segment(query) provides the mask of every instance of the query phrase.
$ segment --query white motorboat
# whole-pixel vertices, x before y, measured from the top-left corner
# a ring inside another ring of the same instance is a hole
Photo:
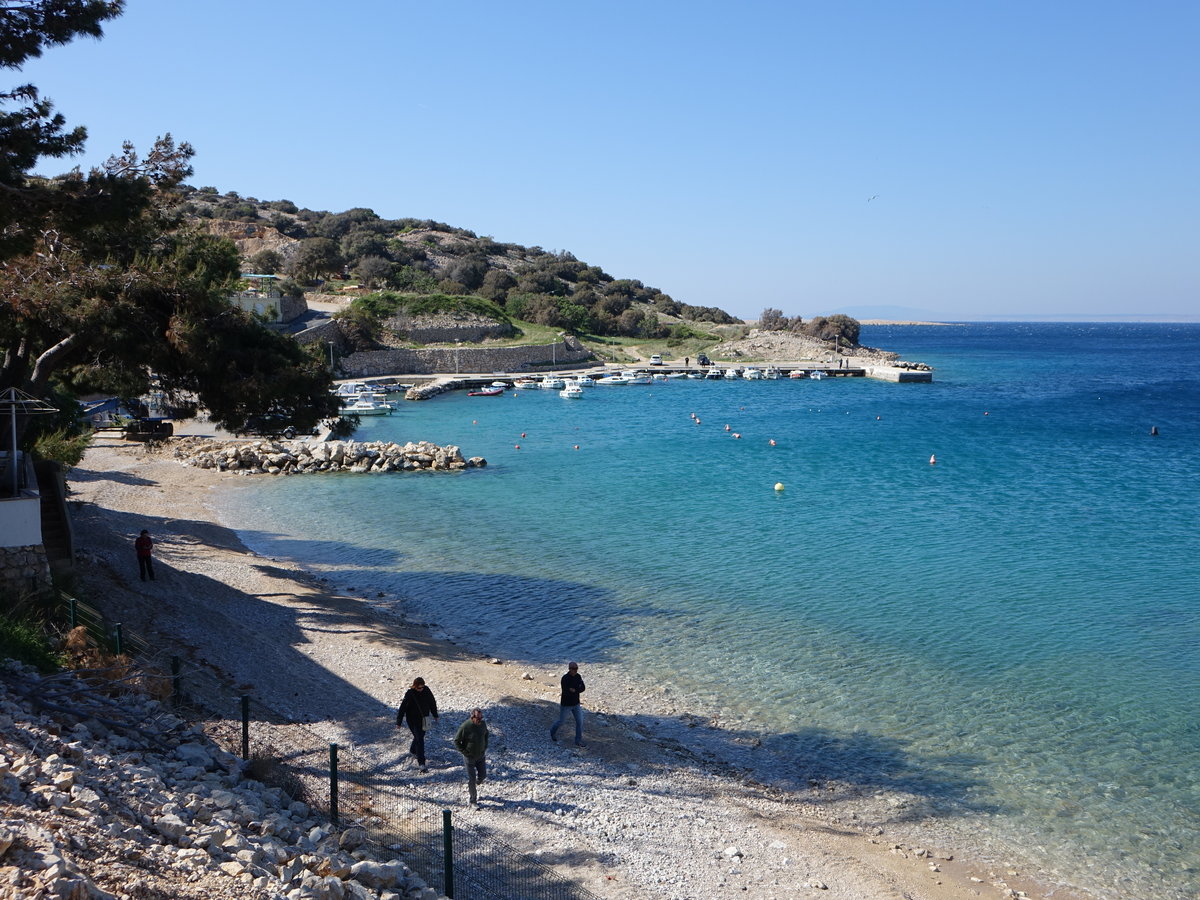
[[[781,377],[781,373],[779,369],[773,365],[768,367],[764,370],[763,375],[764,379],[771,380],[777,380]]]
[[[544,375],[539,385],[541,389],[550,390],[560,390],[566,387],[564,379],[554,376]]]
[[[742,374],[742,378],[746,380],[762,380],[764,376],[762,371],[755,367],[747,367]]]
[[[702,371],[690,371],[685,374],[688,379],[699,380],[705,380],[708,376]]]
[[[389,403],[376,400],[366,397],[360,397],[341,407],[340,414],[345,415],[372,416],[382,416],[389,415],[394,411],[395,407]]]
[[[664,382],[668,380],[669,376],[665,373],[654,373],[651,377],[653,381]]]
[[[721,369],[717,366],[713,366],[707,371],[706,380],[718,380],[724,377]]]
[[[791,379],[804,379],[808,377],[806,370],[801,369],[797,369],[792,371],[788,377]]]
[[[566,385],[563,389],[559,391],[560,397],[568,399],[575,399],[584,397],[585,393],[582,387],[576,383],[571,383]]]
[[[619,372],[599,378],[595,382],[597,386],[624,385],[630,384],[632,380],[628,374],[622,372]]]
[[[594,387],[596,382],[588,374],[580,374],[566,380],[568,381],[568,386],[572,383],[576,384],[581,388]]]
[[[521,390],[539,389],[540,385],[536,380],[525,378],[515,380],[513,385],[514,389]]]
[[[815,369],[809,373],[809,378],[815,380],[820,380],[826,378],[826,374],[823,370]]]
[[[731,380],[738,379],[740,378],[740,371],[736,368],[727,368],[723,374],[723,378]]]
[[[669,380],[674,380],[683,379],[689,377],[688,373],[680,371],[676,371],[667,373],[665,377]]]
[[[626,374],[630,380],[626,383],[634,385],[645,385],[652,384],[654,381],[653,377],[649,374],[638,372],[631,372]]]

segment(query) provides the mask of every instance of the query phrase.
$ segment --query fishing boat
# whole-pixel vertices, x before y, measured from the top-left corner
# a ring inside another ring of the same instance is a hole
[[[771,380],[778,380],[781,376],[780,370],[772,365],[766,368],[763,372],[764,379]]]
[[[747,367],[742,373],[742,378],[746,380],[762,380],[764,376],[762,370],[755,367]]]
[[[582,387],[575,383],[569,383],[559,393],[560,397],[568,399],[573,399],[582,398],[585,394]]]
[[[815,380],[820,380],[826,378],[826,374],[823,370],[815,369],[809,373],[809,378]]]
[[[513,387],[518,390],[526,390],[539,389],[540,385],[535,379],[523,378],[515,380]]]
[[[722,371],[719,367],[715,365],[708,369],[706,376],[706,380],[719,380],[724,377]]]
[[[729,380],[739,379],[741,377],[738,369],[732,367],[726,369],[723,374],[723,378]]]
[[[564,379],[554,376],[547,375],[543,377],[539,385],[540,389],[551,390],[562,390],[566,385]]]

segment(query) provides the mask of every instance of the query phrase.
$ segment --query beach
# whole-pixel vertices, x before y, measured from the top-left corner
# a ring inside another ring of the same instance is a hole
[[[82,594],[109,616],[198,666],[215,668],[242,692],[327,739],[350,747],[395,772],[395,784],[481,825],[604,897],[839,897],[863,900],[904,897],[934,900],[976,896],[1081,897],[1039,882],[1036,871],[958,853],[949,832],[935,832],[943,842],[920,844],[886,826],[906,801],[903,795],[813,782],[807,791],[782,790],[753,768],[753,745],[737,749],[705,717],[645,685],[622,683],[619,674],[580,664],[586,683],[585,749],[549,741],[548,729],[558,714],[558,680],[567,664],[533,667],[466,651],[437,625],[383,612],[370,596],[330,583],[292,563],[253,555],[221,515],[222,496],[247,485],[241,477],[181,466],[169,454],[100,435],[69,479]],[[437,697],[444,721],[429,739],[430,772],[421,773],[404,756],[408,741],[394,726],[395,706],[414,676],[424,677]],[[468,807],[463,769],[448,739],[473,706],[483,707],[493,731],[491,774],[477,810]],[[138,582],[131,540],[145,527],[156,540],[157,581]]]

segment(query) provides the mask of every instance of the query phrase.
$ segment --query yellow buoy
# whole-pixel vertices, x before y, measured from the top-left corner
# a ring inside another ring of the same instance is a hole
[[[786,488],[782,482],[777,482],[774,486],[774,491],[782,491]]]

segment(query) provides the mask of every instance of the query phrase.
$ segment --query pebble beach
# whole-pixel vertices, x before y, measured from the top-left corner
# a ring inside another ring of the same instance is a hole
[[[409,792],[479,824],[604,898],[810,897],[874,898],[1085,897],[1043,882],[1027,865],[960,850],[948,823],[905,821],[903,794],[816,783],[806,791],[781,790],[757,761],[752,740],[741,746],[724,738],[718,723],[681,702],[581,660],[587,715],[584,748],[549,740],[548,729],[557,716],[558,680],[566,664],[536,667],[478,654],[461,646],[435,622],[410,621],[348,585],[333,584],[293,563],[256,556],[240,540],[234,523],[221,520],[222,495],[247,483],[236,475],[182,466],[166,453],[99,435],[69,482],[82,593],[110,617],[224,676],[240,690],[327,740],[348,746],[394,774],[390,788]],[[413,676],[423,676],[437,697],[443,720],[428,741],[429,771],[419,773],[395,724],[395,708]],[[449,739],[474,706],[482,707],[492,730],[491,772],[477,809],[468,806],[463,770]],[[130,542],[142,527],[155,537],[159,576],[155,582],[138,582]]]

